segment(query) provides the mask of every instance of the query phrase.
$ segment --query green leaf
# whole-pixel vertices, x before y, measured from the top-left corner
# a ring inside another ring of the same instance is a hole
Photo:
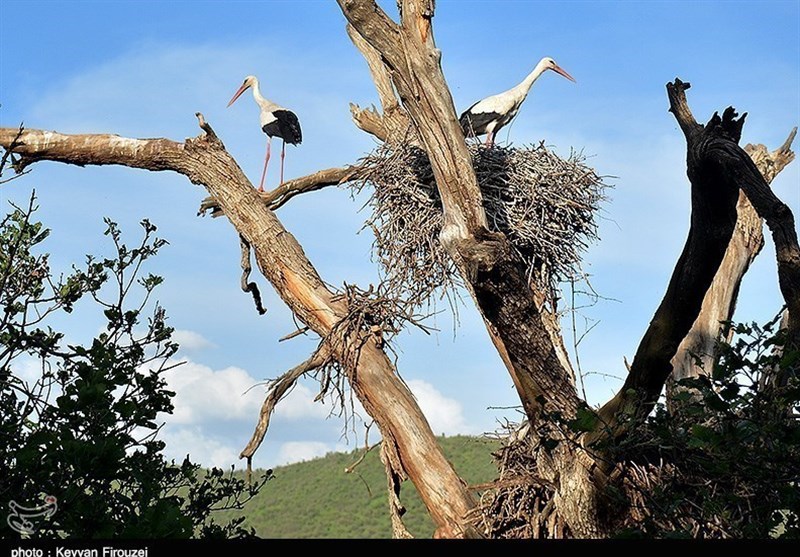
[[[575,432],[585,432],[594,431],[599,421],[597,414],[588,407],[582,407],[577,410],[576,414],[576,418],[567,422],[568,426]]]

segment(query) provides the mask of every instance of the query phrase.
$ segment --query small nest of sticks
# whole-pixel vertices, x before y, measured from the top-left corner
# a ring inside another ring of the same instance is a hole
[[[502,446],[493,454],[498,470],[498,477],[482,492],[479,503],[468,518],[474,526],[488,538],[497,539],[529,539],[560,538],[569,537],[568,528],[560,516],[554,502],[555,486],[541,476],[538,469],[539,447],[534,436],[528,434],[528,429],[509,422],[505,424],[505,432],[498,432],[497,437],[502,440]]]
[[[573,151],[567,159],[561,158],[543,144],[526,148],[486,147],[475,145],[469,147],[483,197],[490,228],[505,234],[526,265],[529,280],[555,295],[559,283],[581,277],[580,262],[582,253],[597,236],[596,212],[603,200],[606,185],[593,169],[584,164],[585,156]],[[382,265],[389,289],[419,304],[429,301],[437,289],[449,297],[461,283],[453,262],[438,240],[443,220],[442,205],[426,153],[418,147],[400,144],[382,146],[362,161],[365,171],[350,186],[356,193],[371,185],[373,192],[368,204],[372,207],[372,214],[366,224],[375,234],[375,255]]]

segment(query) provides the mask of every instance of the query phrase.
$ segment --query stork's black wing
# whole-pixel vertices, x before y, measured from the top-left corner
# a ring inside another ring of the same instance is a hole
[[[300,125],[297,115],[291,111],[283,109],[274,111],[273,114],[275,117],[279,132],[279,136],[283,138],[286,143],[293,144],[300,144],[302,140],[302,134]]]
[[[496,112],[472,112],[472,109],[479,103],[475,103],[461,115],[459,121],[463,131],[466,136],[481,135],[487,132],[487,126],[501,118],[500,114]]]

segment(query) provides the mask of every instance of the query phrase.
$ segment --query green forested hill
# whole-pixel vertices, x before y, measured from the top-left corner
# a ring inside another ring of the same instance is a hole
[[[274,478],[264,486],[258,496],[249,502],[243,513],[246,518],[245,526],[254,528],[259,536],[265,538],[391,538],[391,527],[388,509],[385,474],[377,448],[370,452],[351,474],[343,471],[360,457],[361,451],[346,453],[330,453],[326,457],[274,469]],[[496,477],[496,470],[490,453],[498,447],[497,441],[480,437],[456,436],[439,438],[445,454],[462,477],[470,484],[490,481]],[[433,526],[411,482],[405,482],[400,497],[407,509],[403,522],[415,537],[431,537]]]

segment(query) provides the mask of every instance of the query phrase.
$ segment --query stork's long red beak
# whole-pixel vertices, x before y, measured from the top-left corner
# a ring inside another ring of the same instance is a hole
[[[573,82],[577,81],[567,72],[564,69],[557,65],[551,69],[559,74],[563,76]]]
[[[229,102],[227,106],[228,107],[232,105],[241,95],[249,86],[249,85],[245,83],[238,89]]]

